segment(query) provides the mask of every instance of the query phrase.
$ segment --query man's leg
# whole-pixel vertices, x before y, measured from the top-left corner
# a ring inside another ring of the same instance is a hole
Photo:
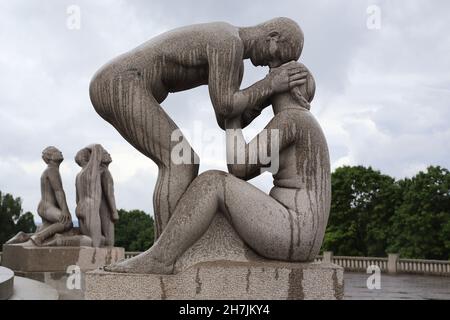
[[[140,77],[119,76],[109,81],[95,79],[91,82],[90,93],[92,103],[97,112],[107,121],[115,127],[124,138],[138,150],[151,159],[158,165],[159,171],[153,198],[155,221],[155,240],[160,236],[174,211],[179,200],[189,185],[198,174],[199,165],[194,163],[195,153],[191,148],[191,163],[175,165],[171,160],[171,152],[173,147],[178,141],[171,141],[172,133],[179,128],[162,108],[153,96]]]
[[[40,230],[33,234],[30,238],[33,242],[35,244],[39,246],[47,239],[58,233],[61,233],[71,228],[73,223],[70,221],[65,224],[59,222],[59,218],[61,217],[62,213],[60,209],[54,206],[48,204],[43,212],[41,212],[41,217],[43,220],[43,226]]]

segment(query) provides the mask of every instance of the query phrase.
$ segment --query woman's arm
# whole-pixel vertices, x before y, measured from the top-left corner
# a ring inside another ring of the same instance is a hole
[[[241,130],[241,121],[240,117],[230,119],[225,122],[227,139],[226,142],[227,162],[229,172],[235,176],[242,179],[247,180],[251,179],[259,175],[263,172],[262,168],[269,168],[278,170],[278,161],[279,153],[293,143],[295,139],[294,128],[292,127],[290,119],[283,114],[277,114],[262,131],[247,144]]]

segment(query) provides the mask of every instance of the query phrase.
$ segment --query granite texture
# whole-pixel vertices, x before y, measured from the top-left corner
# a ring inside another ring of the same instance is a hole
[[[343,299],[343,269],[337,265],[314,263],[290,263],[274,261],[268,262],[248,262],[216,261],[198,264],[175,275],[135,274],[106,272],[102,270],[95,270],[86,273],[86,287],[85,298],[90,300],[113,299],[153,300],[190,299],[216,299],[220,300],[247,299],[263,300],[270,299],[290,299],[297,300],[320,299]]]
[[[20,272],[66,272],[68,266],[73,265],[78,265],[82,271],[91,270],[124,259],[124,249],[116,247],[103,248],[83,247],[26,247],[19,245],[3,245],[3,250],[2,265],[15,271]]]
[[[237,27],[224,22],[216,22],[187,26],[166,32],[117,57],[98,70],[90,82],[90,97],[94,108],[101,117],[108,122],[134,147],[158,165],[159,172],[154,194],[155,244],[139,256],[104,267],[106,271],[117,273],[155,274],[164,275],[182,273],[202,261],[227,260],[249,263],[263,259],[296,262],[311,262],[319,252],[328,220],[331,199],[330,162],[326,139],[320,126],[310,110],[315,91],[315,81],[309,70],[298,60],[303,49],[304,35],[298,24],[289,18],[276,18],[251,27]],[[200,85],[207,85],[218,125],[226,131],[226,148],[228,172],[211,170],[198,175],[198,157],[174,122],[163,109],[162,104],[170,93],[191,89]],[[250,123],[269,105],[272,105],[274,116],[264,129],[247,144],[242,129]],[[270,70],[266,77],[245,89],[241,89],[244,59],[250,59],[254,66],[268,66]],[[246,181],[268,170],[274,175],[273,188],[268,195]],[[92,147],[90,162],[100,163],[101,152]]]
[[[76,163],[82,168],[76,177],[76,215],[79,221],[81,233],[91,238],[93,247],[114,246],[114,223],[119,219],[115,201],[113,179],[108,167],[112,160],[110,154],[99,144],[93,144],[80,150],[75,157]]]

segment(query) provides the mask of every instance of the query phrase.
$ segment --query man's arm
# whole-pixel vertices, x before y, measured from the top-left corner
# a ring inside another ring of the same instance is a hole
[[[225,121],[227,139],[226,141],[228,169],[230,173],[239,178],[246,180],[251,179],[261,174],[261,168],[271,166],[275,156],[278,157],[280,152],[291,145],[295,140],[295,135],[296,127],[286,118],[281,119],[280,116],[276,116],[269,123],[262,132],[261,132],[247,144],[240,127],[240,119],[236,118],[230,119]],[[262,163],[261,155],[270,156],[270,163]],[[272,139],[277,139],[276,143],[272,143]]]
[[[271,83],[267,77],[259,81],[250,87],[243,90],[239,89],[241,83],[242,77],[243,46],[239,39],[232,38],[216,44],[209,44],[207,48],[207,52],[209,64],[209,78],[208,83],[211,100],[215,110],[218,123],[221,128],[224,129],[224,119],[236,117],[242,113],[247,108],[262,108],[268,105],[268,99],[273,93]]]
[[[246,89],[240,90],[240,86],[242,79],[243,46],[240,40],[233,38],[216,43],[207,44],[207,53],[209,64],[209,77],[208,84],[211,100],[214,107],[218,123],[221,128],[225,130],[224,120],[239,117],[241,120],[241,128],[246,126],[256,117],[260,114],[262,110],[270,104],[270,97],[274,94],[286,91],[305,82],[306,73],[298,66],[296,62],[290,62],[272,70],[266,77]]]

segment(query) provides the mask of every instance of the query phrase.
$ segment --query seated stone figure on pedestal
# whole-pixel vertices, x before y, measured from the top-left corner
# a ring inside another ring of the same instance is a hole
[[[7,244],[22,243],[25,245],[35,245],[39,246],[43,245],[46,240],[58,233],[62,233],[71,229],[73,226],[70,213],[68,208],[60,174],[59,167],[64,159],[61,151],[51,145],[42,151],[42,158],[47,165],[46,169],[41,176],[41,199],[37,211],[42,220],[42,224],[34,234],[30,235],[21,232],[13,238],[7,242]]]
[[[76,211],[76,215],[79,221],[81,233],[88,236],[92,239],[92,243],[94,247],[104,246],[113,246],[114,242],[114,222],[118,220],[118,215],[115,203],[113,180],[108,168],[112,160],[109,154],[101,145],[95,144],[82,149],[77,154],[75,158],[76,163],[82,167],[82,169],[76,178],[76,200],[77,204]]]
[[[327,143],[320,126],[309,110],[315,91],[315,82],[307,68],[298,62],[303,46],[303,34],[298,24],[287,18],[276,18],[256,26],[240,28],[221,22],[189,26],[167,32],[116,58],[99,70],[92,80],[90,87],[91,102],[98,114],[115,127],[124,138],[158,165],[159,173],[153,197],[156,228],[155,244],[142,254],[89,273],[86,289],[88,298],[110,298],[117,287],[134,288],[125,292],[117,292],[113,297],[121,299],[131,296],[141,299],[279,298],[286,299],[323,298],[342,299],[343,269],[336,265],[311,263],[321,248],[330,208],[330,165]],[[176,125],[160,105],[170,93],[189,89],[207,84],[219,127],[227,131],[227,158],[232,161],[228,166],[229,172],[208,171],[198,176],[198,158]],[[265,129],[247,144],[241,131],[269,105],[273,106],[274,116]],[[250,59],[255,66],[269,66],[270,71],[265,78],[246,89],[241,89],[244,59]],[[274,188],[267,194],[245,181],[261,174],[263,167],[270,167],[274,177]],[[173,158],[179,153],[174,150],[182,150],[183,160]],[[233,163],[236,149],[239,161]]]
[[[246,145],[242,132],[240,115],[225,121],[226,128],[235,130],[227,130],[228,139],[227,154],[234,153],[233,138],[237,137],[239,145],[243,143],[246,163],[240,164],[229,164],[230,174],[219,171],[207,171],[196,178],[191,184],[178,202],[173,215],[160,237],[152,247],[143,254],[104,268],[109,271],[121,272],[171,274],[177,259],[205,233],[218,211],[224,212],[229,222],[239,235],[257,254],[268,259],[288,261],[312,261],[320,250],[329,214],[331,196],[329,155],[326,140],[319,125],[308,109],[314,93],[314,82],[311,77],[308,82],[309,87],[294,88],[289,92],[276,95],[271,101],[275,115],[263,131]],[[261,154],[259,148],[267,149],[266,154],[272,154],[278,150],[272,150],[268,135],[274,139],[273,132],[279,137],[279,170],[274,175],[274,186],[268,195],[245,181],[261,174],[262,165],[258,160],[254,164],[248,162],[252,155]]]

